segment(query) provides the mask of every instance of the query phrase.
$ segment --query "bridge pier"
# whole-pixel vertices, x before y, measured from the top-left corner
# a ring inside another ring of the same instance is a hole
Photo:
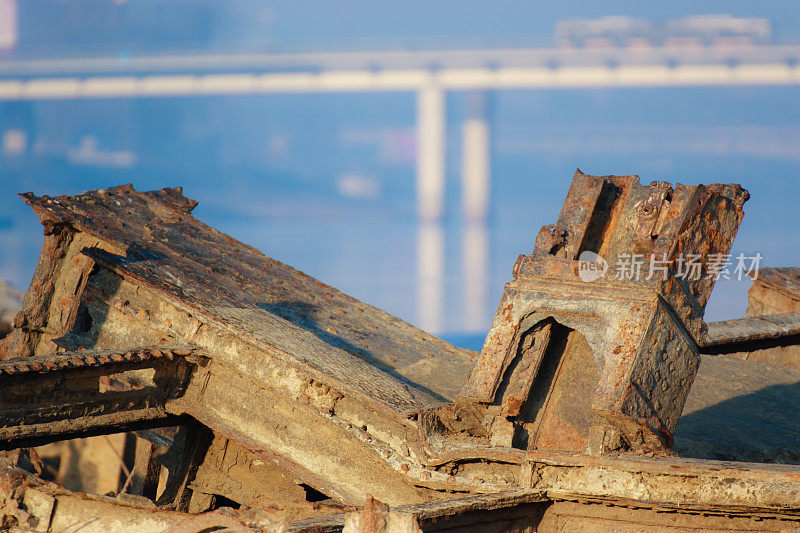
[[[445,285],[444,273],[445,265],[444,231],[439,221],[429,220],[420,220],[418,223],[417,236],[417,313],[418,327],[431,333],[438,334],[442,332],[443,310],[443,304]]]
[[[462,164],[461,173],[463,228],[462,233],[462,248],[464,311],[463,324],[464,329],[471,332],[483,331],[489,318],[487,299],[489,279],[489,240],[486,220],[489,210],[491,167],[490,129],[487,111],[487,91],[474,91],[467,94],[465,119],[462,125]]]
[[[488,213],[490,190],[490,161],[491,157],[489,124],[487,117],[487,93],[483,91],[477,91],[467,94],[467,102],[466,117],[462,127],[462,207],[465,220],[484,220]]]
[[[420,327],[433,333],[441,331],[443,318],[442,311],[445,261],[443,230],[439,222],[443,216],[446,179],[445,157],[446,149],[446,94],[442,87],[432,83],[419,88],[417,95],[417,208],[419,217],[417,271],[418,280],[417,315]],[[461,193],[464,224],[462,240],[464,315],[464,327],[471,331],[479,331],[484,327],[486,319],[486,302],[488,278],[488,232],[485,224],[489,206],[490,184],[490,134],[487,113],[487,91],[473,91],[467,95],[465,120],[462,125]]]
[[[463,302],[463,330],[471,333],[484,331],[490,319],[488,296],[490,262],[489,257],[489,235],[485,220],[467,220],[462,230],[462,256],[463,276],[462,280]]]
[[[418,216],[425,220],[437,220],[442,217],[444,209],[445,173],[445,132],[446,128],[445,113],[445,94],[443,88],[431,83],[419,89],[417,95],[417,134],[416,138],[417,162],[417,202]]]

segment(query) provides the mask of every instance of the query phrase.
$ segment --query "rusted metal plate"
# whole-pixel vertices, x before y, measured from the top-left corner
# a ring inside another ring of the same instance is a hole
[[[548,372],[539,373],[530,397],[531,402],[526,406],[530,411],[525,418],[531,421],[527,437],[526,448],[546,450],[585,449],[587,436],[592,422],[591,404],[586,399],[597,386],[598,372],[593,359],[591,349],[583,335],[574,330],[563,334],[562,338],[564,343],[561,356],[550,360],[552,378],[548,379]]]
[[[72,227],[104,243],[105,250],[95,247],[84,254],[125,277],[129,277],[211,319],[215,319],[307,367],[313,368],[322,379],[332,379],[400,410],[454,398],[474,361],[470,352],[455,347],[377,309],[348,296],[205,225],[189,215],[196,202],[183,197],[180,188],[142,193],[128,185],[66,197],[37,197],[29,193],[21,196],[33,207],[53,235],[61,235],[57,227]],[[53,276],[43,267],[42,279]]]

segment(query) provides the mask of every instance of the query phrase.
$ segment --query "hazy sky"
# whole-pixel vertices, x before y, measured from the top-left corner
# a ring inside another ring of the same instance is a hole
[[[528,2],[504,0],[376,1],[372,0],[267,2],[255,0],[116,0],[20,0],[20,43],[26,48],[38,51],[53,45],[69,45],[109,52],[137,51],[142,47],[149,49],[169,43],[177,47],[201,47],[207,45],[227,47],[328,48],[363,46],[382,47],[440,45],[473,45],[522,42],[552,42],[552,32],[557,21],[570,18],[592,18],[613,15],[624,15],[659,20],[701,14],[723,14],[769,18],[779,39],[800,40],[800,2],[791,0],[775,1],[697,1],[677,0],[669,2],[617,1]]]
[[[307,37],[338,39],[347,37],[384,38],[415,36],[438,36],[471,37],[485,36],[520,37],[551,34],[557,21],[570,18],[592,18],[613,15],[623,15],[648,18],[656,20],[700,14],[722,14],[771,18],[777,34],[797,36],[800,17],[800,2],[792,1],[761,2],[745,1],[693,1],[679,0],[668,2],[622,1],[603,1],[527,2],[500,0],[490,2],[471,0],[419,1],[389,1],[352,0],[343,2],[290,2],[271,7],[275,15],[274,31],[283,39],[290,41],[294,38]]]

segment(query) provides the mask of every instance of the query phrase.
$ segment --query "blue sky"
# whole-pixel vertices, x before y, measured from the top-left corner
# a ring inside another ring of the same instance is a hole
[[[763,17],[771,19],[777,38],[787,40],[800,40],[800,3],[791,0],[754,2],[698,1],[647,2],[643,1],[581,1],[547,2],[451,0],[429,1],[371,1],[367,0],[274,2],[254,0],[129,0],[125,2],[106,0],[25,0],[20,2],[20,22],[21,46],[27,50],[60,52],[58,47],[119,53],[172,47],[177,49],[209,46],[223,48],[327,48],[427,46],[434,45],[451,46],[550,41],[556,21],[571,18],[592,18],[614,15],[642,17],[656,21],[698,14],[726,14],[745,17]]]

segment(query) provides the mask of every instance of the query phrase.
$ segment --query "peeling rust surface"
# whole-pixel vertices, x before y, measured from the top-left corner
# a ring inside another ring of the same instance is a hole
[[[422,404],[440,402],[454,397],[473,360],[469,351],[461,350],[375,308],[354,299],[203,224],[189,214],[195,202],[185,198],[179,188],[140,193],[128,185],[66,197],[37,197],[29,193],[22,195],[48,227],[70,226],[106,243],[105,250],[96,247],[85,250],[84,258],[103,261],[107,267],[217,319],[317,371],[325,379],[332,378],[370,397],[385,398],[388,405],[403,410]],[[432,374],[437,367],[447,368],[451,378],[442,379]],[[44,285],[51,275],[45,271],[41,275]]]
[[[14,359],[7,361],[0,362],[0,374],[14,375],[32,372],[46,372],[67,369],[74,369],[122,363],[140,362],[152,359],[165,358],[170,360],[177,356],[182,357],[193,354],[193,349],[189,347],[180,347],[160,346],[156,348],[146,348],[121,352],[113,350],[87,350],[78,352]]]
[[[598,253],[613,266],[630,253],[699,254],[728,253],[748,193],[736,185],[684,186],[657,182],[641,186],[636,176],[590,176],[577,172],[556,224],[541,228],[531,253],[517,259],[480,356],[452,346],[270,258],[199,222],[190,214],[196,204],[176,188],[141,193],[128,186],[57,198],[22,195],[41,217],[47,235],[35,276],[10,335],[0,343],[0,435],[8,449],[68,437],[137,429],[133,480],[117,498],[87,496],[57,489],[13,466],[23,460],[42,466],[34,451],[13,451],[0,460],[0,514],[5,524],[54,531],[91,513],[99,514],[98,528],[113,530],[114,517],[147,531],[192,531],[227,527],[247,531],[416,531],[454,528],[529,531],[694,527],[721,530],[771,530],[776,525],[800,525],[800,472],[796,466],[721,462],[714,459],[796,462],[796,436],[786,419],[775,416],[759,423],[757,409],[780,404],[780,391],[751,410],[731,404],[739,425],[724,421],[724,402],[744,393],[733,375],[747,376],[759,394],[771,383],[790,385],[797,371],[704,354],[699,373],[700,351],[755,342],[792,341],[800,331],[793,313],[712,324],[707,336],[702,314],[713,283],[680,278],[672,261],[667,278],[581,280],[578,259],[583,251]],[[169,470],[163,493],[155,499],[159,469]],[[699,459],[675,458],[673,449]]]
[[[668,447],[699,363],[697,343],[703,340],[707,330],[701,316],[714,282],[706,276],[709,255],[728,252],[743,215],[742,206],[750,195],[738,185],[689,186],[654,182],[649,186],[640,185],[637,176],[590,176],[577,171],[556,224],[541,229],[531,255],[519,257],[513,268],[514,280],[507,285],[480,356],[461,392],[462,400],[487,405],[487,413],[499,402],[505,416],[518,412],[525,399],[517,391],[505,398],[505,380],[513,380],[512,388],[530,389],[551,379],[544,373],[533,379],[516,367],[531,367],[517,352],[538,321],[549,319],[588,338],[599,374],[596,387],[587,386],[575,374],[573,385],[581,398],[592,398],[592,429],[581,429],[552,414],[563,402],[551,387],[536,409],[544,412],[508,421],[496,418],[490,423],[493,442],[511,445],[516,435],[541,418],[559,422],[534,440],[546,447],[561,446],[564,451],[601,453],[604,449]],[[585,253],[596,254],[616,269],[635,254],[645,256],[645,264],[626,273],[586,281],[579,273]],[[700,258],[701,279],[695,280],[679,270],[678,259],[691,254]],[[651,256],[664,262],[665,272],[651,271]],[[559,356],[557,376],[570,357],[568,350]],[[571,379],[570,371],[558,380]],[[559,339],[548,340],[554,347]]]

